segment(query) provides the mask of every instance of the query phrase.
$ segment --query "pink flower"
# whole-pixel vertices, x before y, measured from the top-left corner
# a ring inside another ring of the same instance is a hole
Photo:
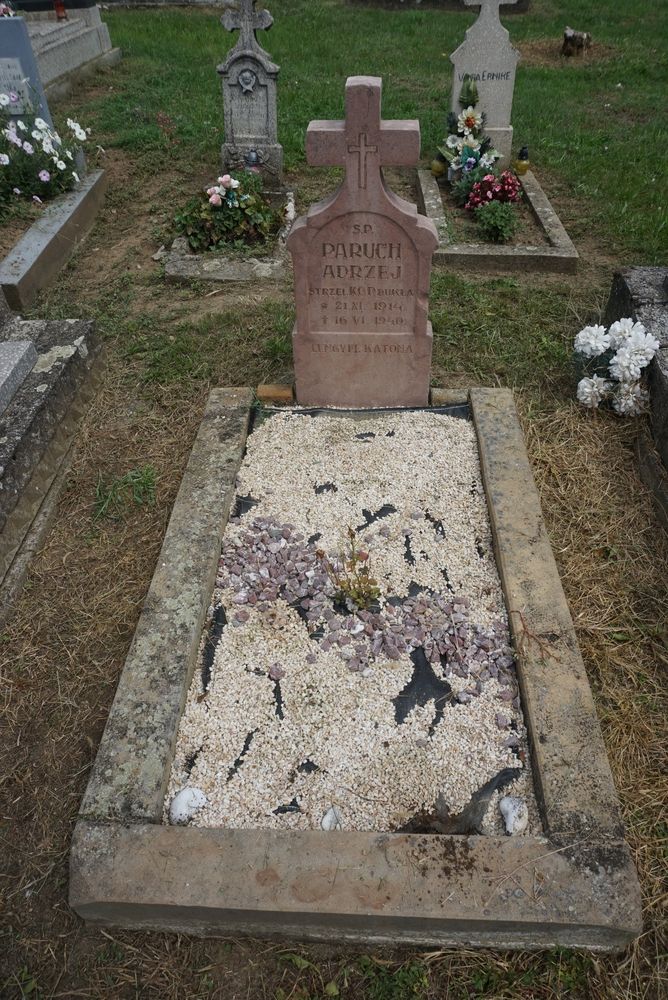
[[[222,203],[222,199],[219,193],[213,193],[209,198],[209,203],[213,205],[219,207]]]
[[[206,193],[209,197],[216,193],[217,193],[217,189],[215,187],[211,187],[206,190]]]
[[[17,103],[19,99],[19,97],[17,93],[13,91],[10,91],[9,96],[11,104],[12,103]]]
[[[34,151],[33,147],[29,142],[25,141],[23,143],[23,149],[27,154],[32,155]]]
[[[230,175],[226,174],[218,178],[218,182],[226,189],[230,189],[232,185],[232,179]]]
[[[45,183],[49,182],[50,178],[50,174],[48,170],[44,169],[39,172],[39,179]]]

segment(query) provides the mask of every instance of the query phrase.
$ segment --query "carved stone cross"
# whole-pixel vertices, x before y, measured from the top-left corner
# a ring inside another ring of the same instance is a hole
[[[351,194],[359,190],[363,191],[382,185],[381,166],[412,166],[419,160],[420,146],[419,123],[415,120],[381,120],[381,84],[379,79],[367,77],[350,77],[346,84],[345,99],[346,121],[314,121],[309,124],[306,136],[306,153],[309,164],[316,166],[344,166],[346,170],[346,186]]]
[[[439,239],[433,223],[386,186],[381,167],[415,165],[420,155],[420,135],[418,121],[383,121],[381,117],[381,79],[363,76],[349,78],[346,83],[345,121],[311,121],[305,137],[309,164],[344,166],[347,174],[339,188],[296,221],[286,241],[294,262],[296,319],[293,346],[297,400],[302,405],[361,406],[426,406],[429,394],[432,333],[427,314],[431,259]]]
[[[221,22],[226,30],[230,31],[239,30],[240,34],[237,44],[237,48],[246,49],[255,49],[259,44],[254,33],[258,30],[267,30],[273,25],[273,16],[265,9],[255,11],[255,0],[237,0],[235,5],[227,8],[221,18]]]
[[[479,6],[480,10],[479,17],[487,19],[490,15],[497,20],[500,20],[500,6],[516,4],[519,0],[464,0],[465,6]]]

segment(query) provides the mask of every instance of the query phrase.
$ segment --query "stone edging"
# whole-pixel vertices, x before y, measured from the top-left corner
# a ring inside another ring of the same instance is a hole
[[[104,171],[100,170],[86,175],[77,189],[60,196],[46,206],[41,215],[0,263],[0,283],[9,306],[17,312],[23,311],[32,303],[38,292],[50,284],[71,256],[76,246],[87,234],[92,227],[101,205],[108,181]]]
[[[194,665],[251,412],[250,389],[213,391],[180,489],[152,583],[122,675],[75,830],[71,856],[70,905],[88,922],[205,934],[246,933],[340,941],[533,948],[557,945],[617,951],[641,932],[640,889],[624,838],[618,805],[585,672],[547,536],[510,390],[471,389],[469,401],[477,434],[500,571],[512,621],[524,707],[533,743],[533,761],[546,837],[503,838],[345,832],[202,829],[162,825],[163,803],[179,721]]]
[[[462,265],[469,271],[487,272],[506,271],[576,273],[579,257],[576,249],[534,174],[530,171],[519,177],[525,195],[533,215],[550,246],[508,246],[489,243],[454,243],[450,241],[438,183],[429,170],[419,169],[417,173],[418,179],[418,209],[433,221],[439,234],[439,247],[433,255],[434,266]]]

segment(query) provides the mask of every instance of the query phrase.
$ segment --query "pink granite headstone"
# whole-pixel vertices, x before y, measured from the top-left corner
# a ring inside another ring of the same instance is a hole
[[[336,193],[313,206],[293,227],[287,243],[294,261],[296,310],[293,344],[297,400],[300,404],[354,407],[412,406],[428,404],[433,331],[427,317],[431,257],[439,242],[433,222],[418,214],[416,207],[386,188],[381,166],[415,165],[421,152],[418,121],[381,121],[381,78],[351,77],[346,82],[346,121],[312,121],[305,140],[309,164],[345,166],[346,176]]]

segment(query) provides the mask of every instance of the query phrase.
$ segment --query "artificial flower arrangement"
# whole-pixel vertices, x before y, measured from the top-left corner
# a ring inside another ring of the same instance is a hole
[[[643,371],[659,349],[659,342],[647,332],[643,324],[630,318],[623,318],[613,323],[608,330],[602,325],[587,326],[578,333],[574,341],[575,361],[582,376],[577,387],[577,397],[580,403],[589,409],[596,409],[602,401],[609,402],[618,415],[636,415],[646,411],[649,398],[648,392],[641,384]]]
[[[518,228],[518,218],[511,206],[522,199],[521,185],[512,171],[499,172],[495,165],[501,154],[492,147],[491,139],[484,135],[485,115],[475,110],[479,97],[475,81],[467,74],[462,84],[459,100],[463,108],[459,115],[450,112],[447,119],[449,133],[443,145],[438,148],[438,155],[432,164],[432,173],[438,177],[444,175],[447,166],[447,178],[451,183],[453,197],[457,205],[474,212],[484,238],[497,242],[506,242]]]
[[[242,172],[238,178],[228,174],[218,177],[217,182],[188,203],[183,210],[175,216],[174,223],[178,233],[186,237],[190,248],[196,252],[219,249],[224,246],[231,246],[238,249],[264,243],[280,228],[282,221],[280,213],[274,210],[262,191],[262,178],[257,172],[250,170]]]
[[[450,111],[447,120],[448,134],[443,146],[437,148],[442,160],[448,163],[450,180],[455,172],[469,173],[480,168],[490,170],[500,155],[492,146],[490,138],[484,135],[485,116],[475,110],[479,99],[477,87],[474,80],[467,74],[464,78],[459,99],[463,109],[458,116]]]
[[[67,118],[67,128],[76,142],[69,138],[62,139],[59,133],[40,117],[32,112],[25,113],[22,117],[12,116],[12,107],[18,103],[19,98],[15,91],[0,92],[0,215],[18,198],[27,198],[38,204],[74,187],[80,180],[76,167],[76,155],[79,148],[78,143],[86,142],[91,129],[84,129],[72,118]]]
[[[11,3],[10,3],[5,0],[0,0],[0,18],[5,17],[15,17],[15,11]]]

